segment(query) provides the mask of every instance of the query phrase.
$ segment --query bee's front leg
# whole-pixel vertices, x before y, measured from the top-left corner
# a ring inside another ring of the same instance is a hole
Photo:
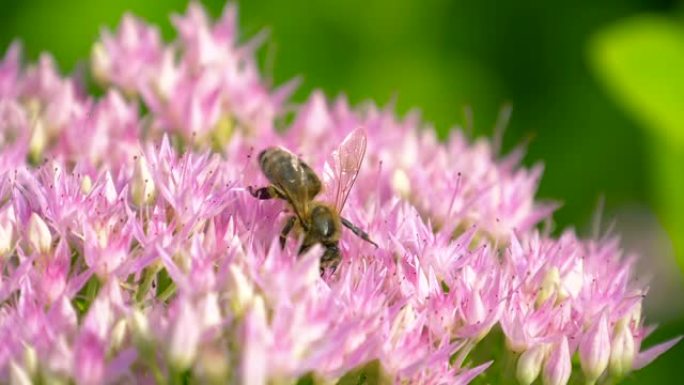
[[[247,188],[250,194],[254,197],[261,200],[266,200],[276,198],[285,199],[283,195],[275,186],[271,185],[266,187],[256,188],[253,186],[248,186]]]
[[[282,230],[279,236],[279,241],[281,249],[284,249],[288,235],[292,229],[296,221],[296,216],[292,216],[290,217],[289,217]]]

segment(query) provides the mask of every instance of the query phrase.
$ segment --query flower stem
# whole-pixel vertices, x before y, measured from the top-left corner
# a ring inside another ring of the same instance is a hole
[[[135,296],[136,302],[142,303],[145,297],[152,285],[160,268],[156,265],[153,266],[149,266],[144,269],[142,280],[138,289]]]
[[[177,287],[172,281],[157,297],[160,301],[164,302],[168,300],[174,294],[175,294]]]

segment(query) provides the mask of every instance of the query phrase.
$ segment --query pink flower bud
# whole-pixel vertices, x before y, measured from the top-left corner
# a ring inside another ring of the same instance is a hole
[[[621,378],[631,370],[636,353],[634,337],[628,325],[627,320],[621,320],[617,323],[611,346],[611,353],[609,365],[610,373],[617,378]]]
[[[603,373],[608,365],[610,354],[610,339],[608,329],[607,317],[603,314],[598,322],[593,324],[591,328],[582,338],[579,348],[579,354],[581,366],[588,383],[594,383]]]
[[[14,361],[10,361],[10,385],[29,385],[33,384],[28,374],[25,370]]]
[[[199,300],[196,310],[199,322],[198,327],[203,328],[208,328],[215,327],[221,324],[222,318],[219,302],[218,294],[214,292],[209,292],[204,297]]]
[[[466,322],[471,325],[477,324],[481,322],[486,318],[487,314],[487,309],[486,309],[479,291],[474,289],[469,294],[467,303],[464,306],[464,314]]]
[[[10,367],[10,385],[32,385],[33,383],[30,378],[29,375],[23,368],[13,361],[10,361],[9,365]]]
[[[62,295],[67,284],[67,278],[69,266],[68,263],[64,263],[59,260],[51,259],[53,260],[48,261],[42,274],[39,284],[40,290],[44,299],[50,304],[52,303]]]
[[[33,346],[26,344],[24,346],[23,358],[24,360],[24,365],[27,373],[32,377],[36,376],[38,369],[38,358],[36,350]]]
[[[130,320],[132,335],[136,344],[136,345],[140,346],[143,350],[147,347],[151,346],[152,342],[152,336],[148,320],[141,310],[137,309],[134,309],[129,319]]]
[[[97,335],[87,330],[79,337],[75,347],[74,368],[74,377],[78,384],[91,385],[100,384],[104,381],[105,365],[104,358],[105,354],[104,345]]]
[[[158,95],[163,101],[167,101],[172,95],[178,81],[179,76],[178,71],[174,62],[174,56],[175,52],[171,49],[165,49],[163,55],[162,62],[159,71],[153,79],[153,84]]]
[[[569,297],[574,299],[580,292],[584,283],[584,265],[582,259],[578,259],[569,271],[564,274],[561,285],[559,295],[559,300],[563,300]]]
[[[177,313],[171,331],[168,354],[170,362],[176,370],[181,372],[187,369],[192,365],[197,353],[200,335],[201,331],[196,311],[188,299],[181,299]]]
[[[410,330],[413,326],[417,319],[416,313],[412,305],[408,304],[401,309],[399,313],[396,317],[391,327],[389,335],[391,343],[395,344],[399,342],[405,330]]]
[[[521,385],[529,385],[534,382],[540,373],[547,349],[545,345],[540,344],[530,348],[519,357],[517,365],[516,378]]]
[[[545,275],[541,285],[541,288],[537,296],[537,305],[539,306],[545,302],[549,298],[554,295],[557,295],[558,293],[561,280],[560,273],[557,267],[552,267]]]
[[[128,326],[127,320],[125,318],[117,321],[114,325],[112,329],[111,334],[109,341],[109,349],[112,351],[118,351],[121,347],[127,334]]]
[[[67,296],[62,296],[52,304],[48,317],[48,320],[53,327],[64,329],[76,328],[78,322],[78,318],[76,311],[73,307],[71,302]]]
[[[406,198],[410,195],[411,189],[411,183],[407,174],[402,169],[397,168],[392,175],[391,183],[392,187],[397,194],[402,197]]]
[[[156,192],[156,188],[146,160],[143,156],[139,156],[136,161],[135,167],[131,184],[131,195],[132,201],[135,205],[140,206],[151,203],[154,200]]]
[[[231,264],[228,269],[229,285],[228,296],[229,294],[231,308],[237,315],[241,315],[247,308],[251,302],[254,296],[254,290],[251,284],[240,268],[236,264]]]
[[[267,336],[269,332],[267,325],[265,305],[263,299],[259,296],[255,296],[251,309],[246,314],[242,334],[243,341],[242,346],[243,348],[240,377],[243,384],[264,385],[267,379]]]
[[[30,217],[28,227],[28,235],[29,243],[33,250],[46,255],[51,250],[52,242],[52,238],[50,230],[46,223],[40,216],[33,212]]]
[[[230,360],[227,359],[228,355],[227,351],[219,349],[215,347],[209,347],[200,351],[198,356],[196,370],[197,375],[201,378],[202,383],[217,384],[224,384],[229,382],[230,369]]]
[[[109,73],[111,70],[112,61],[109,55],[104,46],[101,42],[96,42],[93,46],[91,50],[91,70],[95,79],[102,85],[106,85],[109,81]]]
[[[48,138],[48,134],[42,119],[43,118],[37,117],[32,127],[32,133],[29,145],[29,155],[32,161],[37,163],[41,160],[43,152],[47,144]]]
[[[12,244],[13,230],[12,225],[9,221],[0,219],[0,259],[1,261],[12,248]]]
[[[571,360],[567,338],[563,336],[560,341],[551,350],[549,356],[546,361],[543,372],[543,385],[563,385],[567,384],[571,374],[572,369]]]
[[[89,194],[92,189],[92,179],[87,175],[86,175],[82,178],[80,187],[83,194]]]

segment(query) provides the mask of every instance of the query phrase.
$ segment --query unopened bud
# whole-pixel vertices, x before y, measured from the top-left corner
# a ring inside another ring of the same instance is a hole
[[[35,348],[25,343],[23,356],[24,360],[24,364],[26,371],[30,377],[34,377],[37,375],[38,367],[38,359],[37,354]]]
[[[576,260],[574,264],[570,270],[564,274],[558,296],[558,300],[562,301],[569,297],[576,298],[579,294],[584,286],[584,275],[583,260],[580,258],[575,258]]]
[[[621,378],[626,374],[630,372],[632,368],[635,355],[635,344],[634,337],[629,327],[627,318],[622,320],[618,321],[611,345],[611,354],[609,364],[610,373],[617,378]]]
[[[229,382],[230,368],[228,364],[230,362],[227,358],[228,352],[213,348],[207,348],[200,351],[196,367],[197,374],[201,379],[201,383],[216,384],[224,384]]]
[[[467,304],[464,313],[466,322],[470,325],[476,325],[481,326],[487,319],[488,312],[479,290],[473,289],[468,296]],[[488,328],[484,328],[480,334],[475,337],[478,340],[485,337],[489,330]]]
[[[411,190],[411,183],[408,176],[404,170],[398,168],[393,172],[391,182],[392,187],[397,194],[403,198],[407,198],[410,194]]]
[[[238,315],[242,315],[252,301],[254,296],[254,290],[251,284],[243,272],[241,268],[234,264],[230,264],[228,273],[229,283],[228,282],[231,308]]]
[[[81,183],[81,192],[86,195],[89,194],[92,189],[92,179],[87,175],[86,175],[82,178]]]
[[[211,133],[212,147],[217,151],[222,151],[230,140],[234,131],[234,127],[235,125],[232,118],[228,115],[224,115],[220,116],[215,126]]]
[[[389,336],[392,343],[397,343],[400,339],[404,330],[411,329],[417,318],[416,312],[411,304],[406,304],[400,311],[395,318],[395,319],[390,330]]]
[[[599,322],[595,323],[592,327],[583,337],[580,343],[579,350],[580,363],[588,383],[594,383],[603,373],[607,368],[610,356],[610,343],[607,320],[605,315],[602,315]]]
[[[150,171],[147,162],[143,156],[139,156],[136,161],[135,168],[131,185],[131,194],[132,200],[135,205],[140,206],[151,203],[155,199],[156,188]]]
[[[12,225],[9,221],[5,220],[0,220],[0,260],[2,260],[5,255],[9,253],[12,248],[13,233],[13,229]]]
[[[197,354],[199,343],[201,326],[197,317],[196,311],[187,299],[181,302],[174,324],[171,330],[170,340],[168,349],[169,361],[174,369],[181,373],[191,367]]]
[[[628,314],[628,325],[639,325],[641,322],[642,309],[642,305],[640,301],[633,306],[631,310]],[[637,295],[641,295],[643,294],[638,292]]]
[[[100,84],[105,85],[109,82],[109,73],[111,69],[111,59],[105,48],[103,44],[98,42],[92,47],[91,54],[91,69],[94,77]]]
[[[28,228],[28,236],[29,242],[33,250],[37,251],[43,254],[47,254],[51,250],[52,242],[52,237],[49,228],[45,222],[40,216],[33,212],[30,217]]]
[[[209,328],[218,326],[222,320],[218,294],[214,292],[209,292],[201,299],[200,299],[197,307],[198,317],[201,321],[199,326],[203,328]]]
[[[260,320],[265,324],[267,319],[266,305],[264,300],[262,296],[256,295],[252,304],[252,308],[254,317]]]
[[[568,343],[566,337],[562,337],[561,341],[552,348],[544,366],[542,379],[543,385],[565,385],[568,383],[572,370],[572,366]]]
[[[179,76],[175,63],[175,56],[176,54],[173,49],[167,48],[163,54],[162,63],[161,67],[152,82],[155,91],[157,95],[161,100],[166,101],[170,99],[173,96]]]
[[[542,305],[545,301],[558,292],[559,285],[561,280],[560,277],[560,273],[557,267],[555,266],[548,270],[542,282],[540,291],[538,293],[536,302],[538,306]]]
[[[30,140],[29,145],[29,156],[30,160],[34,163],[39,163],[42,157],[43,152],[47,144],[48,136],[46,128],[41,118],[37,118],[32,126],[32,131]]]
[[[151,340],[151,333],[148,320],[144,314],[139,310],[137,309],[132,312],[131,318],[131,326],[133,334],[135,338],[141,341],[147,341]]]
[[[242,357],[238,376],[243,384],[266,384],[267,380],[266,367],[267,363],[264,359],[267,353],[268,345],[266,339],[268,331],[265,302],[260,295],[256,295],[249,310],[245,314],[245,320],[242,327],[242,335],[243,341],[241,355]]]
[[[539,376],[546,353],[546,346],[542,344],[539,344],[527,350],[519,357],[517,365],[516,378],[521,385],[531,385],[537,378]]]
[[[121,347],[124,341],[126,334],[128,328],[126,319],[121,319],[117,322],[116,322],[111,332],[111,336],[109,341],[110,345],[109,347],[111,351],[118,351]]]
[[[20,366],[12,360],[10,362],[10,385],[32,385],[32,382],[28,373]]]

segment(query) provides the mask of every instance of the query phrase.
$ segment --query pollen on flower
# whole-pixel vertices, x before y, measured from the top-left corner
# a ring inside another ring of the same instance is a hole
[[[90,95],[74,77],[61,76],[49,54],[22,67],[19,46],[13,43],[0,64],[0,276],[0,383],[131,383],[354,383],[371,376],[380,383],[429,384],[486,382],[503,366],[491,363],[520,354],[509,372],[494,375],[514,377],[521,383],[565,384],[576,379],[619,379],[673,345],[673,340],[643,353],[641,343],[646,334],[641,305],[645,289],[632,279],[632,266],[615,239],[582,239],[569,230],[556,237],[536,231],[537,225],[551,217],[555,204],[535,199],[542,168],[520,166],[520,154],[501,159],[492,140],[471,140],[459,129],[443,142],[413,114],[400,119],[393,109],[369,103],[354,107],[343,97],[331,101],[319,90],[293,112],[288,101],[293,82],[274,89],[259,72],[255,52],[261,37],[245,43],[238,39],[236,8],[229,3],[220,19],[213,21],[198,3],[192,3],[184,14],[171,16],[178,38],[164,43],[158,29],[129,14],[115,31],[103,30],[91,51],[91,73],[104,89],[100,96]],[[299,205],[307,205],[274,188],[254,198],[251,187],[267,183],[255,154],[270,146],[280,146],[296,154],[324,184],[319,198],[337,209],[335,182],[348,181],[342,214],[347,222],[334,242],[311,242]],[[322,258],[336,246],[341,262],[321,275]],[[340,149],[361,148],[368,149],[355,157],[340,156]],[[293,215],[295,219],[289,233],[282,228]],[[358,140],[356,147],[345,147],[348,137]],[[340,160],[358,159],[356,167]],[[577,354],[581,365],[571,364]]]

